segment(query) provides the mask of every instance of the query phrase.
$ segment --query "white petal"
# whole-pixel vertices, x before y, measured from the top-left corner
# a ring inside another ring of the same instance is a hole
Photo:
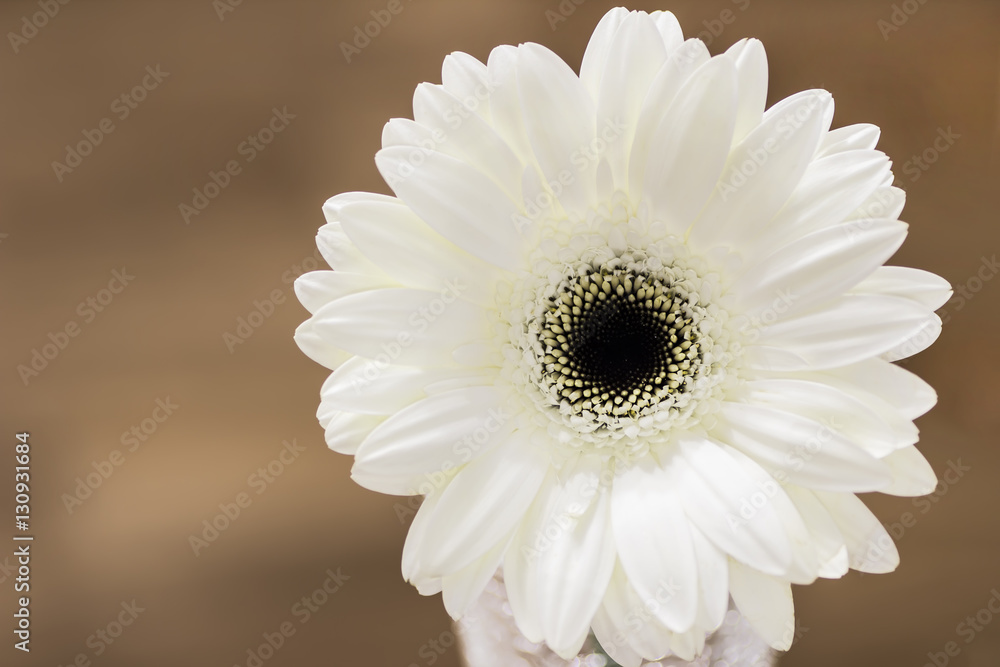
[[[760,124],[734,147],[722,176],[699,219],[692,229],[689,241],[694,247],[707,250],[725,243],[737,248],[743,239],[753,238],[760,229],[769,222],[789,198],[805,171],[828,124],[826,117],[832,110],[832,97],[825,91],[807,91],[778,103],[765,113]]]
[[[813,311],[780,320],[774,324],[760,328],[760,344],[785,348],[806,360],[814,368],[828,368],[850,364],[882,354],[919,334],[926,325],[928,318],[927,309],[913,302],[895,297],[861,294],[849,294],[830,301]]]
[[[767,494],[752,481],[737,462],[714,443],[706,439],[686,438],[680,441],[679,448],[684,461],[671,483],[678,485],[678,492],[686,512],[694,525],[720,549],[731,556],[763,571],[777,575],[786,573],[792,561],[792,550],[785,531],[772,503],[766,501],[758,510],[752,502],[757,495],[766,499]]]
[[[787,202],[756,239],[750,239],[753,249],[746,252],[751,257],[765,253],[771,248],[788,244],[808,234],[845,222],[857,208],[865,203],[871,195],[879,189],[879,184],[890,171],[890,162],[884,154],[874,151],[849,151],[811,162]],[[848,227],[843,227],[845,234],[852,239],[885,219],[894,220],[899,216],[885,214],[855,221]]]
[[[463,366],[484,370],[492,368],[499,368],[503,366],[504,360],[501,351],[491,342],[484,342],[480,341],[467,344],[456,349],[452,356],[456,362]]]
[[[683,33],[680,25],[676,17],[672,12],[663,10],[656,10],[649,14],[662,38],[663,42],[668,54],[677,49],[683,42]]]
[[[869,573],[886,573],[895,570],[899,563],[899,555],[894,542],[878,519],[854,494],[813,491],[830,514],[844,538],[850,558],[850,568]]]
[[[772,371],[776,372],[800,370],[811,367],[809,362],[802,356],[785,348],[760,345],[751,345],[743,350],[744,359],[749,366],[760,372]],[[751,320],[744,320],[739,330],[753,339],[753,337],[759,335],[758,324]]]
[[[294,289],[297,297],[304,307],[312,314],[331,301],[353,293],[375,289],[394,286],[393,282],[378,276],[363,274],[348,273],[343,271],[312,271],[301,275],[294,281]]]
[[[489,177],[467,163],[440,152],[430,150],[420,151],[420,161],[415,162],[408,147],[395,146],[383,149],[376,154],[376,164],[388,184],[405,203],[434,230],[467,252],[502,268],[513,269],[520,265],[520,240],[514,222],[521,213],[519,209]]]
[[[621,667],[640,667],[644,659],[629,644],[623,632],[619,630],[611,619],[608,613],[602,606],[595,615],[592,628],[595,636],[605,653]]]
[[[845,219],[856,221],[861,225],[867,224],[868,220],[887,218],[898,219],[905,205],[906,193],[902,189],[889,185],[883,185],[878,188]]]
[[[511,607],[520,626],[527,626],[531,637],[544,638],[549,647],[560,654],[575,655],[579,653],[579,646],[602,599],[615,561],[614,542],[610,532],[606,491],[600,488],[601,461],[595,457],[583,457],[562,470],[558,479],[551,473],[528,513],[505,559],[505,575]]]
[[[345,192],[334,196],[325,201],[323,207],[323,213],[328,223],[332,225],[339,222],[339,211],[342,206],[349,204],[364,202],[374,202],[391,203],[397,201],[396,198],[388,195],[366,192]]]
[[[918,441],[918,431],[909,420],[899,419],[888,421],[859,398],[825,383],[796,379],[768,379],[748,382],[750,392],[748,399],[752,403],[771,406],[827,424],[876,457],[881,458],[894,451],[910,446]]]
[[[412,521],[405,540],[402,552],[401,569],[404,580],[408,581],[416,585],[420,584],[426,586],[431,578],[427,577],[422,571],[420,561],[421,547],[425,540],[427,527],[431,516],[436,508],[440,497],[440,493],[432,493],[424,498]]]
[[[856,286],[853,291],[860,293],[880,294],[905,298],[918,302],[930,310],[936,310],[942,306],[951,298],[953,291],[948,281],[933,273],[915,268],[894,266],[883,266],[868,278]]]
[[[597,99],[601,80],[605,67],[605,63],[610,54],[614,37],[619,27],[629,15],[629,11],[622,7],[616,7],[607,12],[601,19],[593,32],[583,57],[580,69],[580,78],[592,98]]]
[[[492,266],[467,253],[434,231],[404,204],[395,202],[363,202],[342,206],[340,213],[342,229],[362,253],[387,274],[406,286],[432,290],[445,289],[450,284],[460,284],[463,298],[482,302],[492,297],[491,275],[497,273]]]
[[[446,574],[464,567],[485,553],[520,522],[544,479],[548,465],[545,453],[522,431],[514,434],[505,442],[489,450],[460,471],[443,492],[439,505],[431,518],[421,560],[432,573]]]
[[[817,578],[819,562],[816,550],[803,519],[781,485],[759,465],[743,453],[727,445],[724,450],[741,465],[744,472],[761,492],[750,498],[752,510],[756,510],[763,503],[771,506],[780,519],[782,530],[786,535],[791,546],[792,558],[788,571],[780,576],[782,580],[797,584],[810,584]],[[756,515],[751,513],[750,522],[755,521]]]
[[[580,214],[596,202],[594,188],[597,160],[577,158],[590,146],[596,135],[594,103],[584,85],[570,67],[552,51],[538,44],[528,43],[518,48],[517,79],[527,134],[536,160],[547,182],[554,183],[563,178],[564,186],[558,198],[565,209]],[[567,172],[571,178],[565,179]]]
[[[342,365],[328,377],[321,390],[321,399],[337,409],[372,415],[391,415],[425,396],[424,388],[427,384],[458,375],[455,370],[435,369],[382,364],[362,357],[355,357]]]
[[[419,147],[419,151],[410,153],[412,162],[418,162],[423,155],[417,155],[425,150],[440,150],[445,138],[440,136],[435,137],[434,133],[431,129],[412,120],[404,118],[391,118],[383,127],[381,142],[383,149],[398,146],[410,148]]]
[[[874,149],[878,142],[880,135],[880,129],[877,125],[863,123],[850,125],[829,131],[823,138],[816,155],[817,159],[823,157],[843,152],[857,150],[869,150]]]
[[[533,155],[525,127],[517,81],[517,68],[518,48],[510,45],[503,45],[493,49],[489,57],[487,67],[492,91],[489,100],[491,121],[494,128],[506,141],[519,157],[525,162],[533,161]]]
[[[564,487],[561,506],[556,509],[564,524],[539,559],[540,579],[546,642],[551,649],[568,660],[578,654],[593,618],[604,596],[615,562],[615,545],[611,530],[607,490],[600,490],[586,508],[587,491],[598,482],[599,469],[579,472],[574,478],[567,480],[568,490]],[[583,498],[577,498],[580,484],[585,484]]]
[[[328,405],[321,402],[320,411],[323,415],[319,419],[325,430],[325,439],[329,449],[343,454],[354,455],[361,443],[371,432],[376,426],[384,421],[384,417],[346,412],[329,410]]]
[[[450,54],[444,58],[442,69],[442,83],[445,89],[456,98],[464,102],[486,120],[490,120],[489,106],[483,98],[487,95],[490,88],[490,84],[486,65],[467,53],[458,51]],[[475,106],[467,103],[468,99],[482,102]]]
[[[849,557],[842,535],[829,513],[812,492],[793,484],[789,484],[784,487],[789,497],[795,505],[807,527],[816,550],[818,562],[818,576],[826,578],[840,578],[849,571]]]
[[[705,632],[698,627],[687,632],[681,633],[675,633],[671,639],[670,647],[672,652],[679,658],[684,661],[691,661],[703,650],[705,641]]]
[[[766,104],[768,81],[768,63],[763,45],[758,39],[746,39],[738,41],[725,52],[734,59],[736,65],[739,96],[739,103],[732,140],[734,145],[740,141],[761,122]]]
[[[658,601],[653,614],[668,628],[676,632],[687,631],[694,623],[699,596],[696,567],[688,520],[684,513],[678,493],[671,482],[676,477],[668,471],[671,461],[661,468],[647,456],[617,475],[613,484],[611,507],[612,523],[620,560],[629,580],[641,599]]]
[[[495,387],[475,387],[432,395],[397,412],[376,428],[358,449],[351,477],[367,488],[385,493],[404,495],[427,494],[447,481],[449,472],[476,459],[508,437],[514,422],[503,411],[501,394]]]
[[[490,333],[482,309],[456,296],[458,289],[438,293],[422,290],[397,288],[375,290],[347,296],[324,306],[295,333],[301,348],[306,341],[300,340],[300,333],[308,323],[327,344],[371,359],[388,358],[388,362],[408,365],[451,363],[451,352],[463,344],[489,337]]]
[[[937,394],[931,386],[912,372],[879,358],[874,358],[839,368],[826,369],[817,375],[825,382],[831,383],[843,390],[858,396],[876,410],[884,403],[900,413],[906,419],[913,420],[929,411],[937,403]]]
[[[317,320],[313,317],[299,325],[294,334],[294,340],[302,352],[314,361],[331,370],[335,369],[352,358],[352,354],[338,347],[326,339],[317,328]]]
[[[728,564],[727,556],[706,538],[699,526],[691,526],[691,533],[695,556],[698,563],[700,598],[696,627],[704,632],[712,632],[719,628],[723,622],[729,605]]]
[[[910,357],[923,351],[936,341],[942,331],[942,320],[937,314],[931,313],[926,315],[917,330],[903,341],[886,352],[881,356],[888,361],[895,361]]]
[[[643,101],[638,118],[629,157],[629,193],[635,199],[641,195],[647,161],[651,159],[650,154],[653,137],[660,127],[665,111],[670,108],[684,84],[700,67],[709,61],[710,57],[704,43],[696,39],[686,41],[669,56],[651,83]]]
[[[547,546],[544,536],[544,530],[547,526],[547,519],[552,513],[557,503],[560,488],[555,470],[550,470],[522,521],[504,558],[504,582],[514,619],[521,633],[532,643],[542,643],[546,637],[543,615],[543,606],[540,595],[542,584],[540,580],[541,572],[537,559]]]
[[[471,564],[453,574],[442,577],[442,585],[443,601],[447,612],[454,619],[460,619],[465,613],[479,598],[499,567],[503,559],[504,553],[509,543],[509,539],[501,539],[492,549]]]
[[[779,482],[789,481],[811,488],[858,491],[875,491],[887,486],[891,480],[888,470],[884,463],[855,445],[827,425],[791,413],[760,405],[727,402],[722,404],[721,415],[724,421],[720,439],[746,454],[772,473]]]
[[[642,193],[657,220],[664,223],[677,234],[683,234],[695,219],[713,190],[728,156],[737,108],[737,90],[736,69],[731,59],[723,56],[712,59],[696,71],[684,85],[662,117],[660,124],[652,137],[645,166]]]
[[[471,165],[488,176],[515,202],[521,198],[520,182],[523,164],[500,135],[486,121],[466,105],[470,102],[456,97],[443,87],[423,82],[416,89],[414,96],[414,120],[431,130],[434,141],[433,149],[453,156]],[[486,107],[487,101],[472,97],[471,103]]]
[[[881,491],[891,495],[909,497],[920,496],[932,493],[936,488],[938,481],[936,474],[924,456],[914,447],[909,447],[889,454],[883,460],[888,466],[893,478],[892,484]]]
[[[332,197],[323,204],[323,213],[328,223],[317,231],[317,245],[324,258],[333,269],[350,273],[370,275],[374,277],[385,277],[384,273],[361,253],[342,230],[340,219],[340,212],[345,206],[364,202],[386,204],[399,203],[396,198],[379,194],[360,192],[347,192]]]
[[[674,586],[669,583],[663,586],[656,597],[643,597],[634,589],[621,563],[617,562],[602,605],[608,620],[614,624],[618,632],[625,638],[627,645],[648,660],[656,660],[668,653],[671,639],[673,633],[658,620],[659,612],[664,600],[669,604]]]
[[[436,578],[416,579],[413,583],[420,595],[427,596],[435,595],[442,592],[442,578]]]
[[[741,306],[749,317],[756,317],[768,312],[771,318],[779,318],[789,312],[801,311],[847,291],[868,276],[893,255],[906,238],[907,225],[898,221],[884,220],[863,230],[851,229],[851,222],[829,227],[807,235],[775,251],[738,278],[733,291],[741,301]]]
[[[438,394],[458,389],[465,389],[494,384],[496,380],[495,369],[465,368],[457,372],[447,372],[443,378],[425,385],[424,390],[427,395]]]
[[[758,572],[735,561],[730,561],[730,588],[733,599],[741,614],[762,639],[775,649],[788,651],[794,637],[794,609],[791,588],[789,584]]]
[[[618,188],[625,188],[627,184],[627,170],[629,150],[633,140],[638,116],[647,88],[668,56],[663,40],[654,22],[645,13],[633,12],[625,18],[614,37],[605,62],[596,103],[598,134],[608,143],[605,151],[612,176]]]
[[[317,248],[329,266],[341,272],[378,277],[389,279],[356,248],[343,231],[339,221],[321,226],[316,235]]]

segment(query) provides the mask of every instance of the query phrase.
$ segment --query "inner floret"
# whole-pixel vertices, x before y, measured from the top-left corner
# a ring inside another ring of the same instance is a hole
[[[602,267],[595,271],[568,278],[551,298],[540,327],[540,337],[544,352],[542,381],[559,400],[562,408],[572,413],[634,418],[666,398],[685,392],[700,365],[699,339],[693,321],[695,314],[682,294],[669,283],[655,276],[622,268]]]

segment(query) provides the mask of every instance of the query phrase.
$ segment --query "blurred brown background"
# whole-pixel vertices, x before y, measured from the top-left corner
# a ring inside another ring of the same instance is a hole
[[[296,350],[291,333],[305,315],[288,281],[311,264],[324,199],[349,189],[388,192],[373,164],[382,126],[391,117],[411,117],[411,91],[421,81],[439,82],[441,61],[449,51],[464,50],[483,60],[495,44],[537,41],[551,47],[577,69],[592,28],[613,2],[602,0],[560,0],[404,0],[401,13],[348,64],[341,47],[386,1],[193,0],[182,2],[36,0],[0,3],[3,159],[0,163],[0,311],[3,323],[0,500],[0,665],[71,665],[78,655],[104,667],[247,666],[247,652],[289,620],[296,629],[266,666],[365,665],[411,667],[458,665],[457,651],[429,648],[450,626],[439,597],[423,598],[401,580],[398,564],[408,518],[396,499],[366,491],[349,481],[350,458],[327,451],[314,415],[324,371]],[[686,0],[632,3],[631,9],[671,9],[691,37],[701,32],[715,54],[746,35],[764,39],[771,65],[770,102],[804,88],[825,87],[838,99],[835,126],[868,120],[884,128],[880,148],[893,157],[899,185],[909,191],[910,238],[893,263],[923,267],[966,287],[967,298],[949,305],[945,333],[934,348],[905,364],[939,389],[940,406],[921,421],[922,448],[940,475],[953,463],[964,471],[928,501],[878,497],[867,499],[883,521],[895,526],[903,563],[896,574],[825,581],[795,591],[801,638],[782,664],[788,667],[923,665],[952,640],[961,650],[948,664],[972,667],[1000,666],[1000,619],[982,612],[970,640],[958,625],[984,608],[1000,581],[1000,490],[996,436],[1000,422],[999,280],[992,281],[1000,238],[997,195],[1000,3],[963,1]],[[33,447],[32,653],[13,650],[13,437],[29,430]],[[252,503],[196,555],[190,540],[242,492]],[[232,159],[241,170],[187,225],[181,210]],[[293,606],[338,570],[350,579],[303,623]],[[234,343],[238,321],[271,296],[283,299],[244,342]],[[275,108],[294,116],[262,151],[242,143],[268,125]],[[36,376],[18,371],[52,340],[65,344]],[[65,149],[86,139],[85,131],[102,141],[77,163]],[[143,611],[116,639],[118,612],[134,601]],[[286,465],[271,463],[293,438],[302,451]],[[117,295],[106,290],[115,270],[135,277]],[[25,24],[46,5],[59,10],[35,31]],[[68,501],[88,476],[101,484],[80,502]],[[936,161],[923,171],[911,158],[925,153]],[[94,134],[106,117],[114,131]],[[177,405],[167,417],[157,399]],[[122,436],[135,426],[145,441]],[[275,477],[253,476],[270,464]],[[953,142],[934,141],[950,129]]]

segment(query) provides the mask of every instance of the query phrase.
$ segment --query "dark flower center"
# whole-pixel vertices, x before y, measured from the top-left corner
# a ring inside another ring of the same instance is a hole
[[[571,278],[560,294],[552,298],[541,334],[544,351],[545,379],[554,386],[563,403],[576,413],[590,411],[617,416],[637,416],[640,411],[670,395],[684,392],[697,365],[699,348],[686,300],[667,284],[651,276],[615,270],[598,272]]]

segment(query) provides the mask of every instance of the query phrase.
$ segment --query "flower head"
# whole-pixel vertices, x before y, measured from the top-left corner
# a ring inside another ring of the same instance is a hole
[[[825,90],[802,91],[765,110],[768,65],[760,42],[744,39],[714,58],[697,38],[685,41],[672,13],[613,10],[601,19],[577,74],[540,44],[496,47],[486,64],[459,52],[445,58],[441,85],[421,84],[414,95],[414,120],[393,119],[386,125],[376,163],[396,197],[354,192],[329,199],[317,243],[334,270],[308,273],[296,282],[297,295],[313,315],[295,333],[300,349],[333,372],[322,388],[319,416],[331,449],[356,456],[352,477],[367,488],[390,494],[425,496],[403,548],[403,575],[426,595],[442,591],[447,611],[459,618],[501,565],[519,630],[566,657],[576,655],[591,628],[612,657],[626,666],[672,653],[690,660],[723,620],[730,596],[757,631],[775,648],[788,648],[794,628],[790,586],[848,571],[890,572],[899,559],[890,537],[854,493],[872,491],[915,496],[932,491],[937,478],[916,448],[915,418],[934,406],[935,392],[920,379],[890,362],[924,350],[941,330],[935,311],[951,294],[947,282],[922,270],[882,266],[904,240],[903,192],[893,186],[890,161],[875,149],[879,128],[859,124],[830,131],[834,100]]]

